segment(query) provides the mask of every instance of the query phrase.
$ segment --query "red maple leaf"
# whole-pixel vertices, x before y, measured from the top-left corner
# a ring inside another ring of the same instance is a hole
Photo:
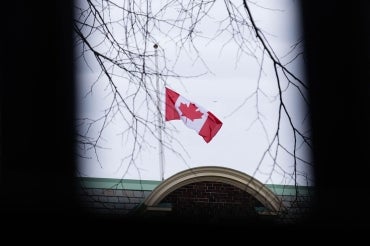
[[[203,114],[203,113],[199,111],[197,106],[193,103],[190,103],[188,107],[185,103],[181,103],[179,108],[182,113],[182,116],[184,116],[189,119],[193,121],[195,119],[201,119]]]

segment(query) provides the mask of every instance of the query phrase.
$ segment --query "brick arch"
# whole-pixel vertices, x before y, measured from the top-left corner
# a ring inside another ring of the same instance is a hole
[[[144,202],[145,207],[156,207],[165,198],[171,193],[189,184],[203,182],[214,182],[227,184],[238,188],[248,193],[273,213],[277,213],[284,208],[281,202],[274,193],[258,180],[246,174],[236,170],[224,167],[208,166],[204,166],[186,170],[178,173],[165,180],[151,192]]]

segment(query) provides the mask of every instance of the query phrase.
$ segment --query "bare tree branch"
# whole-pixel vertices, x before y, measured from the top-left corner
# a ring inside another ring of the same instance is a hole
[[[125,147],[118,170],[123,170],[123,178],[133,167],[140,176],[141,168],[135,164],[144,148],[154,148],[148,139],[158,140],[157,131],[159,127],[156,117],[163,114],[156,103],[156,89],[154,81],[158,77],[164,85],[169,78],[183,79],[203,75],[199,74],[191,75],[177,73],[176,63],[185,56],[190,57],[195,62],[201,62],[208,72],[212,72],[197,45],[199,40],[206,40],[210,43],[222,37],[227,37],[220,51],[232,43],[238,48],[236,63],[243,55],[253,58],[259,66],[255,90],[247,93],[244,101],[226,117],[230,116],[238,111],[251,101],[255,101],[256,117],[249,125],[249,131],[257,122],[263,130],[267,143],[253,176],[262,171],[261,167],[268,159],[273,163],[267,181],[271,180],[271,175],[277,171],[283,178],[291,176],[297,186],[300,166],[312,166],[311,161],[300,155],[304,148],[311,149],[311,140],[309,134],[296,120],[292,110],[288,107],[289,91],[299,95],[307,107],[309,103],[307,96],[308,85],[288,67],[303,55],[301,40],[292,45],[290,51],[280,58],[266,37],[266,33],[255,22],[250,3],[256,8],[263,8],[269,11],[282,11],[261,6],[257,3],[245,0],[241,1],[223,0],[224,13],[213,17],[212,10],[216,4],[216,0],[170,0],[155,4],[148,0],[102,0],[85,0],[77,3],[74,27],[76,49],[78,50],[77,59],[82,59],[98,76],[90,86],[89,95],[95,90],[103,88],[107,96],[104,109],[100,117],[93,119],[88,118],[78,119],[82,130],[77,137],[82,151],[92,150],[98,160],[102,137],[108,127],[117,122],[124,126],[120,133],[122,140],[130,141],[131,145]],[[277,91],[277,116],[273,133],[268,129],[261,105],[261,98],[271,99],[260,85],[261,76],[270,64],[274,72],[274,80]],[[175,128],[167,127],[163,129],[163,146],[184,161],[183,154],[187,155],[185,148],[173,136]],[[152,45],[157,43],[160,35],[176,47],[176,55],[170,58],[163,48],[159,45],[160,71],[156,70]],[[201,26],[211,19],[218,22],[218,28],[212,37],[203,34]],[[282,153],[292,158],[293,170],[288,170],[279,164]],[[287,123],[292,132],[290,145],[282,140],[282,127]],[[285,63],[281,61],[289,56],[294,56]],[[78,154],[88,158],[83,152]],[[94,57],[93,63],[89,57]]]

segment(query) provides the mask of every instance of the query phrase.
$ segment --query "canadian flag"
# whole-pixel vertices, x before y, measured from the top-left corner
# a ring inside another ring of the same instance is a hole
[[[208,144],[220,129],[223,123],[219,119],[210,112],[205,109],[199,105],[188,100],[180,95],[174,91],[166,87],[166,98],[165,102],[166,106],[165,119],[166,121],[177,120],[181,119],[187,127],[195,130],[199,135],[203,137]]]

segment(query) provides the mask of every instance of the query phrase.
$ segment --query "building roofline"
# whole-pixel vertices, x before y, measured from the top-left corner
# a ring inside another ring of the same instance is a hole
[[[151,191],[161,183],[161,181],[150,180],[146,180],[124,179],[104,178],[88,177],[78,177],[78,179],[80,183],[83,188],[111,189],[124,190],[122,189],[133,190],[146,190]]]
[[[142,190],[151,191],[155,189],[163,181],[153,180],[147,180],[125,179],[104,178],[90,177],[76,177],[83,188],[96,189],[114,189],[121,190],[125,189],[130,190]],[[308,195],[312,194],[314,190],[314,186],[296,186],[292,185],[270,184],[265,184],[265,186],[271,190],[275,195],[283,196],[285,195],[289,196],[296,195],[297,190],[299,195]]]

